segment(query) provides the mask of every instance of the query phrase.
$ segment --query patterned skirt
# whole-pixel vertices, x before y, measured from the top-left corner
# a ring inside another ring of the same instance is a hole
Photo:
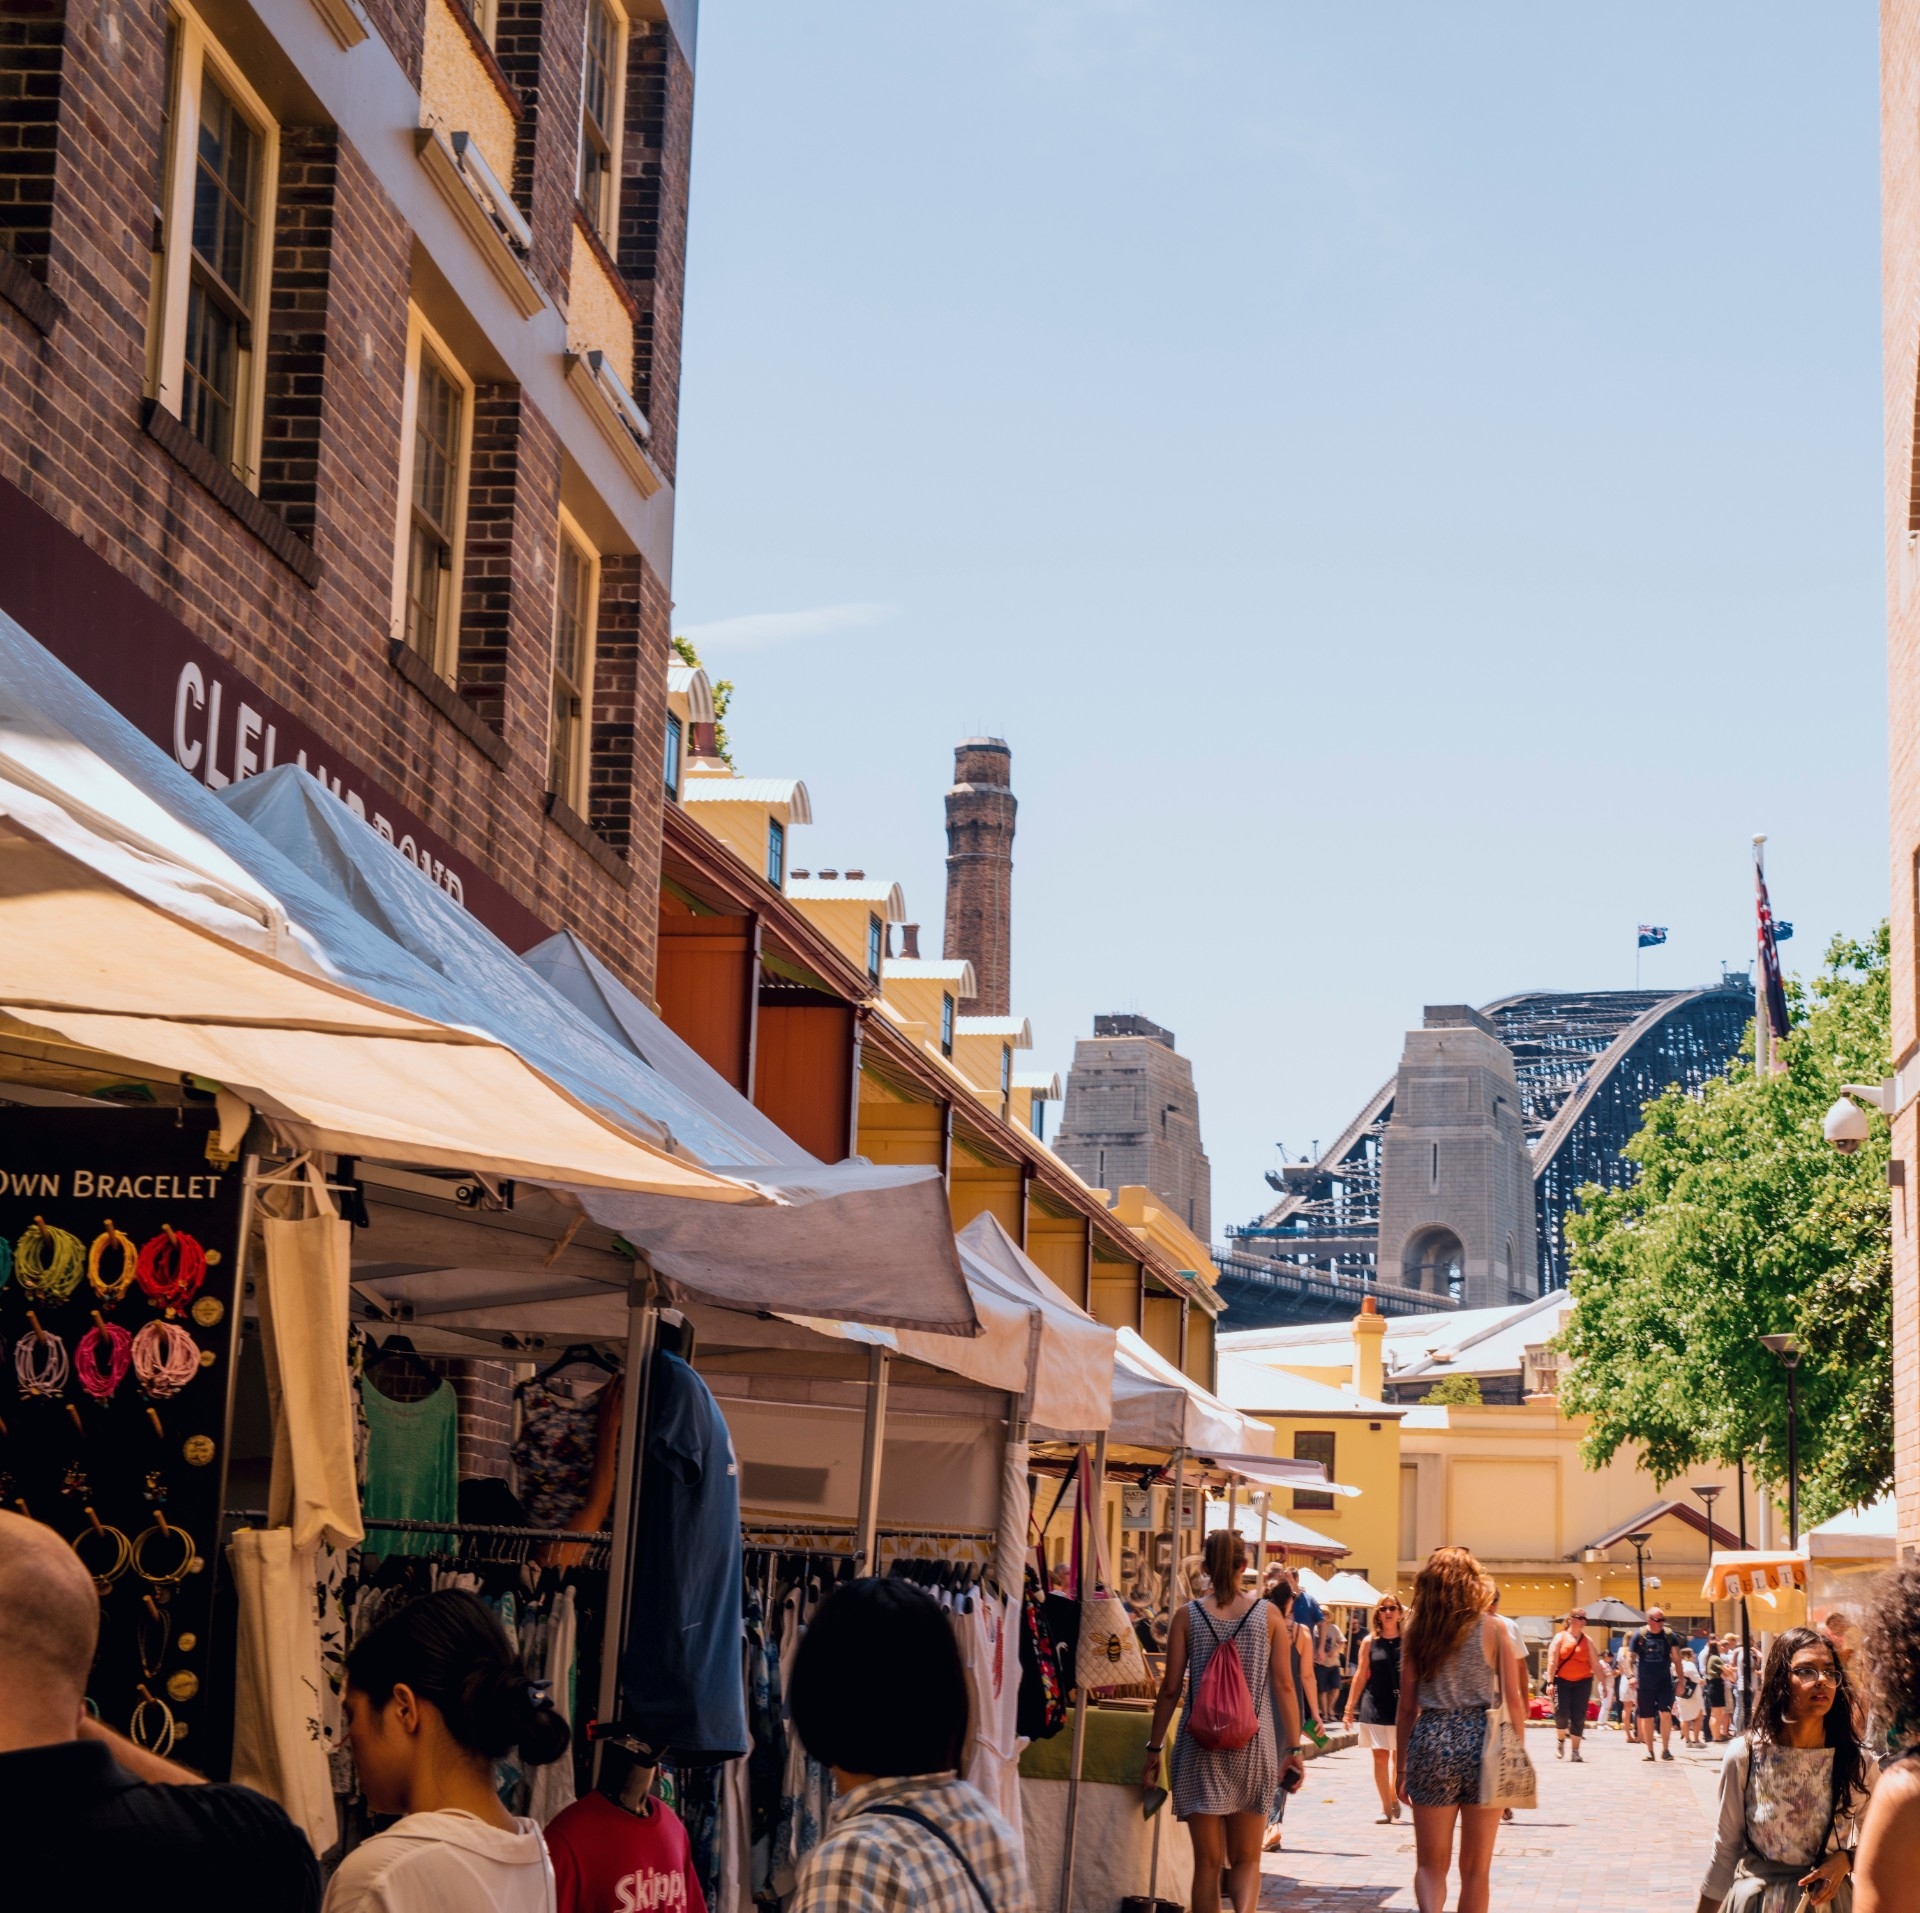
[[[1482,1757],[1486,1739],[1488,1714],[1484,1707],[1422,1709],[1415,1721],[1409,1737],[1406,1767],[1407,1794],[1413,1805],[1428,1807],[1479,1805]]]

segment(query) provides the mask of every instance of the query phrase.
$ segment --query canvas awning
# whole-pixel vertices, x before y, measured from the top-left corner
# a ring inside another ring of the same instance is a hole
[[[1253,1483],[1292,1489],[1309,1489],[1348,1498],[1360,1496],[1363,1491],[1355,1487],[1329,1481],[1322,1463],[1270,1455],[1208,1450],[1195,1456],[1202,1465],[1217,1467]]]
[[[1265,1516],[1264,1537],[1266,1546],[1287,1548],[1299,1552],[1316,1552],[1330,1559],[1351,1551],[1346,1544],[1333,1540],[1280,1514],[1270,1512]],[[1241,1504],[1233,1510],[1233,1528],[1251,1543],[1261,1544],[1263,1531],[1261,1514],[1257,1507]],[[1228,1526],[1228,1509],[1224,1502],[1209,1500],[1205,1505],[1205,1527],[1208,1534]]]
[[[515,1175],[551,1174],[727,1204],[765,1201],[755,1191],[627,1132],[496,1040],[363,990],[331,967],[309,929],[298,872],[233,856],[228,839],[246,828],[5,616],[0,614],[0,1010],[11,1020],[3,1040],[24,1065],[57,1063],[77,1050],[103,1055],[133,1074],[210,1079],[246,1098],[296,1146],[401,1154],[414,1161]]]
[[[968,1283],[983,1324],[1004,1314],[1008,1317],[1006,1362],[995,1374],[1021,1373],[1020,1382],[994,1382],[1026,1396],[1031,1436],[1038,1440],[1088,1441],[1109,1427],[1113,1412],[1112,1378],[1116,1333],[1079,1309],[1024,1253],[996,1217],[983,1211],[955,1238]],[[952,1367],[966,1354],[924,1349],[912,1335],[902,1335],[903,1349]]]
[[[1170,1453],[1183,1448],[1198,1454],[1221,1452],[1257,1456],[1273,1454],[1273,1432],[1267,1424],[1236,1412],[1162,1356],[1131,1328],[1118,1328],[1113,1379],[1113,1412],[1109,1435],[1110,1442]]]

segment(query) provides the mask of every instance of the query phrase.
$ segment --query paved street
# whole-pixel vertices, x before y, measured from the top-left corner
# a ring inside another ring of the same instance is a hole
[[[1685,1751],[1675,1738],[1675,1762],[1648,1766],[1618,1732],[1592,1731],[1584,1765],[1555,1762],[1552,1733],[1534,1729],[1527,1739],[1541,1778],[1540,1808],[1503,1827],[1494,1863],[1492,1908],[1502,1913],[1691,1913],[1707,1863],[1718,1768],[1718,1750]],[[1286,1849],[1266,1859],[1261,1908],[1343,1913],[1413,1908],[1414,1844],[1410,1817],[1393,1827],[1380,1826],[1369,1755],[1355,1749],[1310,1762],[1305,1787],[1289,1814]]]

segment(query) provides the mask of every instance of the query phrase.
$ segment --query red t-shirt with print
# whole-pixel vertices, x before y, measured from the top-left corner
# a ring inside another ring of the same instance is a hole
[[[596,1791],[580,1798],[554,1818],[544,1831],[556,1879],[558,1913],[707,1913],[705,1900],[692,1868],[688,1835],[676,1814],[657,1800],[648,1802],[645,1814],[633,1814]]]

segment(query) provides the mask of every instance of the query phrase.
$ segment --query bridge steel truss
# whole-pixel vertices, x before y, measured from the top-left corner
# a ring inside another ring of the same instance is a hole
[[[1681,991],[1526,992],[1498,1000],[1483,1009],[1512,1053],[1535,1182],[1541,1292],[1566,1286],[1569,1270],[1564,1224],[1582,1186],[1621,1187],[1632,1180],[1635,1166],[1620,1153],[1640,1125],[1645,1105],[1673,1084],[1696,1094],[1709,1078],[1724,1073],[1740,1049],[1754,1012],[1751,986],[1738,976],[1718,986]],[[1396,1285],[1377,1283],[1381,1143],[1393,1111],[1394,1081],[1389,1079],[1318,1159],[1268,1175],[1281,1199],[1256,1223],[1228,1230],[1230,1249],[1220,1261],[1222,1291],[1242,1327],[1329,1318],[1341,1312],[1342,1298],[1374,1291],[1391,1312]],[[1431,1310],[1437,1298],[1422,1296],[1418,1305]]]

